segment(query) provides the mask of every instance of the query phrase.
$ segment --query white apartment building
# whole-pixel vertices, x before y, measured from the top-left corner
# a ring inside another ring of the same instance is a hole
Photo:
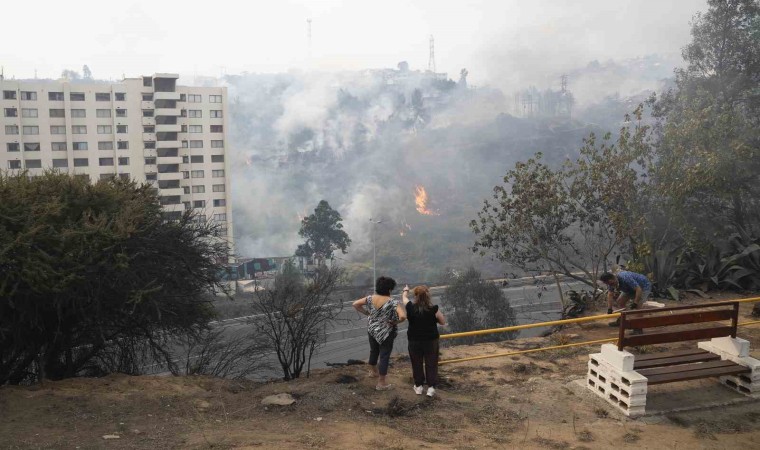
[[[0,170],[26,170],[33,176],[49,168],[87,177],[94,182],[102,178],[117,176],[151,183],[157,188],[167,219],[181,215],[183,209],[195,209],[201,217],[223,224],[221,231],[232,242],[232,218],[228,161],[226,157],[227,133],[227,89],[223,88],[176,86],[178,75],[162,73],[113,83],[28,80],[24,81],[0,80]]]

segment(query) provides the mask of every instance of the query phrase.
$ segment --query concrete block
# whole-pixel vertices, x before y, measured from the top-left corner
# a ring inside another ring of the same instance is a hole
[[[616,345],[612,344],[603,344],[601,348],[601,359],[620,371],[633,371],[634,355],[626,351],[619,351]]]
[[[724,352],[729,355],[741,357],[749,357],[749,341],[740,338],[722,337],[714,338],[707,342],[699,342],[698,347],[711,352]],[[709,343],[711,349],[706,347],[705,343]]]

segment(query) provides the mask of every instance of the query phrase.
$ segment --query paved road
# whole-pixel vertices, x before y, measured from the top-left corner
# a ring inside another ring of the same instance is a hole
[[[343,304],[337,321],[328,332],[327,343],[312,357],[312,368],[328,367],[326,363],[344,363],[350,359],[365,360],[369,354],[369,346],[366,329],[367,327],[366,316],[361,315],[352,308],[349,301]],[[518,324],[522,324],[556,320],[560,318],[561,306],[556,284],[552,283],[538,287],[533,284],[515,287],[507,287],[502,289],[517,317]],[[225,336],[234,337],[250,332],[249,317],[224,320],[213,324],[213,328],[224,329]],[[399,334],[394,344],[394,353],[407,353],[406,324],[399,326]],[[519,337],[539,336],[547,328],[537,328],[520,331]],[[576,282],[562,283],[563,292],[581,288],[583,284]],[[433,302],[437,304],[441,289],[433,289]],[[160,372],[165,369],[158,366],[151,368],[153,372]],[[278,377],[280,373],[274,372],[266,375]],[[276,357],[272,354],[272,362],[276,364]],[[441,328],[442,333],[450,332],[444,328]],[[445,315],[445,305],[443,311]]]

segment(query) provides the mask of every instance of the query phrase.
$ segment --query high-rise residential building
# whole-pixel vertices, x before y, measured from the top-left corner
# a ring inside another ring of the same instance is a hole
[[[0,169],[9,171],[26,170],[32,177],[49,168],[87,177],[93,182],[106,177],[128,177],[140,182],[149,182],[157,188],[166,217],[170,219],[180,216],[184,209],[195,209],[200,217],[221,223],[221,234],[232,240],[232,218],[227,147],[227,88],[177,86],[178,75],[161,73],[139,78],[130,78],[114,83],[29,80],[25,81],[0,80]]]

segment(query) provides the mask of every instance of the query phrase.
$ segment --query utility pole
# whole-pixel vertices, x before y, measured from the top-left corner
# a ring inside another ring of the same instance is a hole
[[[382,223],[382,219],[378,220],[373,220],[371,217],[369,220],[372,224],[372,234],[373,256],[373,286],[377,279],[376,272],[376,248],[375,241],[376,229],[376,225]]]

